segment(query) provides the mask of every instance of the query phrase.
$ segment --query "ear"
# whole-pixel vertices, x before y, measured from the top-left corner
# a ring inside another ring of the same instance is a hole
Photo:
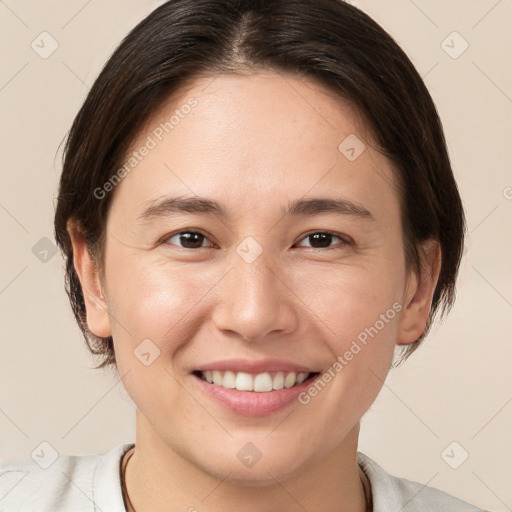
[[[420,252],[421,268],[421,278],[415,269],[411,269],[408,275],[404,299],[404,307],[399,326],[397,341],[397,345],[406,345],[414,342],[424,333],[431,308],[432,300],[438,280],[441,267],[441,250],[439,242],[435,240],[429,240],[424,243]]]
[[[71,220],[67,222],[67,230],[72,243],[74,267],[80,281],[86,309],[86,313],[87,327],[94,335],[105,338],[111,336],[112,333],[108,309],[97,266],[90,254],[83,235],[78,225],[75,221]]]

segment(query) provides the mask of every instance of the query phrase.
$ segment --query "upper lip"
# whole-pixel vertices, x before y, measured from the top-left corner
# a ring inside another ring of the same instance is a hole
[[[301,373],[302,372],[311,373],[319,371],[306,366],[288,361],[276,359],[263,359],[259,360],[239,359],[224,359],[205,364],[195,368],[195,371],[233,371],[234,373],[241,372],[256,374],[267,372],[276,372],[280,371]]]

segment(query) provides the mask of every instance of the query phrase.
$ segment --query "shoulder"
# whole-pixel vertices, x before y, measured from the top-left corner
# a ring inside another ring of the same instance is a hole
[[[53,461],[41,459],[39,464],[33,459],[3,462],[0,463],[0,512],[66,512],[104,510],[115,512],[124,512],[120,481],[119,466],[122,454],[133,445],[118,445],[107,453],[102,455],[72,455],[60,457]]]
[[[406,512],[487,512],[482,509],[474,506],[443,491],[420,483],[388,474],[381,466],[365,454],[358,452],[358,464],[368,477],[372,488],[374,512],[384,512],[390,510],[402,510]]]

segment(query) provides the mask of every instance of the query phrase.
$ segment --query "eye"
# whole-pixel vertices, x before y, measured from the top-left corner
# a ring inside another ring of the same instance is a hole
[[[197,249],[215,245],[210,240],[208,236],[199,231],[189,230],[184,230],[165,237],[162,241],[162,243],[173,245],[187,249]],[[333,233],[325,231],[318,231],[310,233],[303,237],[302,241],[309,240],[309,244],[302,247],[310,247],[314,249],[329,248],[333,248],[332,243],[336,240],[340,241],[335,245],[352,245],[352,240],[346,237]],[[209,245],[203,243],[210,241]]]
[[[301,240],[309,240],[310,244],[305,247],[318,248],[331,248],[331,245],[334,239],[338,240],[342,243],[337,245],[351,245],[352,241],[348,237],[344,237],[340,235],[333,233],[325,231],[319,231],[310,233]]]
[[[209,246],[202,245],[204,241],[208,241],[209,239],[206,235],[198,231],[186,230],[176,233],[172,234],[163,239],[161,243],[167,243],[173,245],[177,245],[183,248],[188,249],[196,249]]]

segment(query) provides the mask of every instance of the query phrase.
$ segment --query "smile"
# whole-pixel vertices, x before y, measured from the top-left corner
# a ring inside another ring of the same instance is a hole
[[[194,372],[197,376],[211,384],[228,389],[235,389],[239,391],[251,391],[259,393],[264,393],[293,387],[319,374],[316,372],[284,372],[280,371],[276,372],[266,372],[255,374],[244,372],[210,370]]]
[[[190,374],[193,379],[189,382],[199,391],[201,395],[235,414],[250,417],[260,417],[267,416],[299,403],[297,398],[301,392],[305,391],[320,374],[320,363],[314,363],[306,364],[284,359],[267,358],[261,359],[232,358],[206,362],[197,366]]]

